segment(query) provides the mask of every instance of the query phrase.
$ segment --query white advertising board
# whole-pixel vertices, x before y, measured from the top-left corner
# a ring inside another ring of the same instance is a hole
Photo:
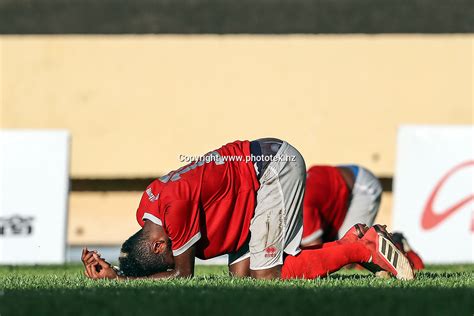
[[[69,186],[69,159],[70,137],[68,131],[58,130],[10,130],[0,130],[0,264],[59,264],[65,262],[66,240],[66,228]]]
[[[399,130],[398,137],[397,162],[394,186],[394,207],[393,218],[394,230],[403,232],[412,246],[422,257],[427,263],[474,263],[473,250],[473,236],[474,224],[473,220],[474,200],[474,154],[473,143],[474,126],[402,126]]]

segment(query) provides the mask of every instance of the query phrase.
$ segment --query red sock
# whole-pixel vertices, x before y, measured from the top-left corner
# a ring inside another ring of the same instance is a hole
[[[321,244],[321,247],[319,248],[328,248],[340,245],[343,244],[339,241],[341,240],[335,240],[337,241],[328,242]]]
[[[314,250],[324,248],[328,248],[340,245],[340,241],[338,240],[339,241],[326,242],[324,243],[311,246],[302,247],[301,249],[304,250]]]
[[[327,242],[314,246],[305,247],[304,249],[315,249],[328,248],[340,245],[350,243],[355,242],[359,239],[355,236],[347,237],[346,238],[330,242]]]
[[[367,262],[371,255],[369,250],[360,242],[353,242],[355,243],[338,244],[318,249],[303,249],[298,255],[286,257],[282,269],[282,279],[298,278],[313,279],[319,277],[323,277],[338,270],[344,266],[351,263]]]

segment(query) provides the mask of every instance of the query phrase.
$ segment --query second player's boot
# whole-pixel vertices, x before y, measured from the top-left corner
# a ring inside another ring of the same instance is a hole
[[[398,249],[402,250],[407,258],[408,258],[414,270],[420,270],[424,269],[424,264],[421,258],[410,246],[407,240],[403,234],[401,233],[393,233],[392,235],[391,233],[392,241],[394,242]]]

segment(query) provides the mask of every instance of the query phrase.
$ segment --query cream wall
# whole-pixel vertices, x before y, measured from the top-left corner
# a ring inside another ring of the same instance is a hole
[[[329,36],[0,36],[0,124],[7,128],[66,128],[72,130],[72,177],[127,177],[159,175],[181,165],[178,154],[201,154],[233,139],[250,139],[270,135],[289,140],[301,150],[308,164],[354,162],[366,165],[380,176],[392,176],[394,169],[395,146],[397,125],[408,123],[427,124],[473,124],[473,35],[391,35],[372,36],[356,35]],[[75,244],[117,244],[138,228],[134,216],[140,192],[83,193],[74,191],[71,195],[69,221],[69,242]],[[378,221],[391,224],[391,194],[386,193]]]
[[[0,36],[1,54],[2,96],[1,125],[8,128],[69,128],[72,132],[72,177],[121,177],[157,175],[179,166],[178,154],[201,154],[233,139],[249,139],[270,135],[288,140],[299,148],[309,163],[357,162],[366,165],[380,175],[391,175],[393,171],[397,125],[404,123],[437,124],[472,124],[472,35],[398,35],[366,36],[362,35],[328,36]]]

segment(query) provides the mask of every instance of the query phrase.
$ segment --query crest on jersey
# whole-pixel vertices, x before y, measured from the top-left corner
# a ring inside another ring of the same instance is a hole
[[[158,200],[159,196],[159,194],[155,195],[153,193],[151,188],[148,188],[146,191],[146,192],[148,196],[148,200],[149,198],[150,202],[154,202]]]

